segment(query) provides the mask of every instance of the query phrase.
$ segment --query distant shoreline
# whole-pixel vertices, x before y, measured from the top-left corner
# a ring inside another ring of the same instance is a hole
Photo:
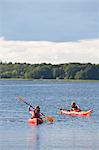
[[[82,81],[85,80],[85,81],[90,80],[99,80],[99,64],[97,65],[89,63],[86,64],[76,63],[61,64],[57,65],[48,64],[44,63],[40,64],[32,64],[32,65],[25,63],[17,63],[13,64],[12,62],[8,63],[2,63],[1,61],[0,66],[0,78],[3,79],[12,79],[20,80],[18,79],[26,80],[43,79],[41,80],[45,79],[56,80],[64,80],[69,81],[73,80],[77,81],[78,80]]]
[[[75,82],[73,81],[78,82],[99,82],[99,80],[82,80],[68,79],[29,79],[15,78],[10,78],[12,79],[4,78],[0,78],[0,81],[4,81],[2,80],[9,81],[7,80],[12,81],[12,80],[21,81],[54,81],[52,82],[57,81],[71,82]]]

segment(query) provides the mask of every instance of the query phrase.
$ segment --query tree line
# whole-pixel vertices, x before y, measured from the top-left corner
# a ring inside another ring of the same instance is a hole
[[[99,64],[83,63],[72,63],[58,64],[56,65],[43,63],[39,64],[35,64],[21,63],[11,63],[13,62],[6,63],[0,62],[0,78],[13,78],[30,79],[74,79],[79,80],[77,79],[88,80],[99,80]]]

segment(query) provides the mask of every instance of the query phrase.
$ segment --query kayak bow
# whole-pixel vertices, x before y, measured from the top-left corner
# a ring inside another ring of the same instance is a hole
[[[31,119],[28,119],[28,124],[31,125],[36,126],[43,123],[43,120],[40,118],[35,118]]]
[[[61,113],[61,114],[73,116],[83,116],[87,117],[90,116],[91,112],[92,114],[92,109],[91,109],[87,111],[78,111],[80,112],[74,111],[69,110],[71,111],[69,111],[64,109],[60,109]]]

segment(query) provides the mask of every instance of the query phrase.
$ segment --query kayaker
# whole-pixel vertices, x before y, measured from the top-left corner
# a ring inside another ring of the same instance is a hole
[[[75,101],[74,100],[71,104],[71,109],[69,110],[76,111],[81,111],[81,110],[78,105],[77,105]]]
[[[36,118],[38,118],[43,119],[41,118],[42,114],[40,112],[40,108],[41,107],[37,106],[33,109],[31,106],[31,104],[28,109],[29,113],[32,115],[31,119]],[[32,108],[32,109],[31,110],[31,108]]]

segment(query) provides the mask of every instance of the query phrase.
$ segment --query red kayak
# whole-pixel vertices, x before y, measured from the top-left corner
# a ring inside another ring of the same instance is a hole
[[[61,113],[61,114],[73,116],[83,116],[87,117],[90,116],[91,112],[92,114],[92,109],[91,109],[87,111],[74,111],[70,110],[60,109]]]
[[[40,118],[35,118],[31,119],[28,119],[28,123],[31,125],[36,126],[43,123],[43,120]]]

